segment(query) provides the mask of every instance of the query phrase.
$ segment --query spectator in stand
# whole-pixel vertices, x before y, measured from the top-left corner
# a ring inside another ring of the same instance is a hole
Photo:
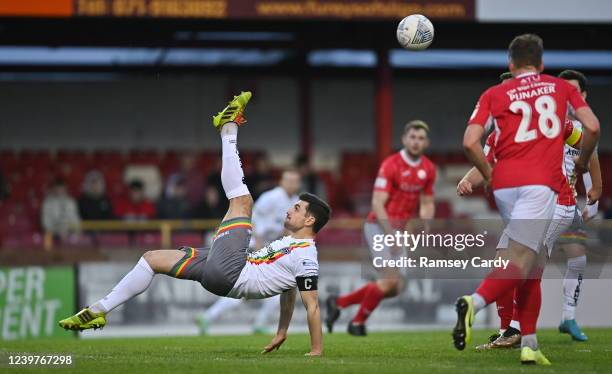
[[[276,185],[276,181],[272,172],[272,166],[267,156],[265,155],[259,155],[255,158],[253,171],[245,178],[245,182],[249,189],[254,200],[257,200],[262,193],[275,187]]]
[[[114,213],[116,217],[126,220],[145,220],[155,218],[156,214],[155,205],[145,197],[144,190],[144,185],[142,181],[138,180],[134,180],[129,183],[128,197],[120,200],[114,205]]]
[[[204,197],[203,201],[195,208],[193,212],[192,217],[198,219],[222,219],[226,212],[226,208],[221,199],[218,191],[215,186],[207,186],[205,190]]]
[[[206,192],[210,188],[216,189],[218,196],[226,196],[222,185],[221,178],[221,159],[217,158],[212,164],[212,168],[206,179]],[[224,212],[229,208],[229,203],[227,199],[220,199]]]
[[[200,168],[198,168],[196,164],[197,158],[195,153],[189,152],[183,154],[180,159],[179,169],[168,178],[169,181],[175,181],[182,177],[186,191],[186,197],[192,207],[197,205],[202,199],[202,194],[204,190],[205,175]],[[166,185],[166,190],[169,188]]]
[[[105,182],[103,174],[97,170],[90,170],[85,176],[82,188],[81,196],[79,197],[78,204],[80,216],[84,220],[105,220],[113,218],[112,204],[106,194],[105,187]]]
[[[69,195],[67,189],[65,181],[59,178],[54,180],[47,195],[43,201],[41,213],[41,220],[44,232],[53,234],[54,238],[62,240],[68,239],[68,236],[73,233],[78,233],[80,229],[80,219],[78,211],[77,203],[74,198]]]
[[[165,219],[185,219],[190,218],[191,210],[190,203],[187,196],[187,187],[185,179],[180,174],[176,174],[169,178],[164,196],[157,204],[157,212],[158,218]]]
[[[295,166],[301,175],[302,177],[302,187],[304,192],[308,192],[317,195],[327,202],[327,193],[325,185],[320,179],[316,172],[312,168],[309,159],[306,155],[300,154],[295,158]]]

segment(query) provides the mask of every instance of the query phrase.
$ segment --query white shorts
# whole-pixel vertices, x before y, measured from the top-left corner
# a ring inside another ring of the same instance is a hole
[[[556,204],[553,219],[547,231],[544,243],[547,247],[548,255],[550,255],[555,243],[561,234],[565,232],[571,227],[576,217],[576,206],[567,206]]]
[[[494,196],[505,227],[499,242],[497,248],[508,248],[508,241],[510,239],[524,245],[537,252],[539,252],[544,240],[549,225],[553,217],[557,199],[557,194],[547,186],[539,185],[531,185],[529,186],[524,186],[500,189],[494,191]]]

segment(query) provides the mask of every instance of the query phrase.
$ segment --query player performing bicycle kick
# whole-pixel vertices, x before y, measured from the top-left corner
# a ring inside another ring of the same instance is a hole
[[[224,190],[229,201],[229,208],[209,249],[183,247],[177,250],[158,250],[145,252],[133,269],[116,285],[108,295],[74,315],[58,322],[61,327],[68,330],[79,330],[103,328],[106,324],[106,314],[147,289],[156,274],[164,274],[176,278],[197,281],[207,290],[217,295],[234,298],[265,298],[280,294],[280,316],[277,334],[261,353],[267,353],[279,348],[286,339],[294,307],[297,287],[307,312],[307,319],[311,340],[310,352],[305,355],[317,356],[322,354],[323,345],[317,286],[319,267],[315,239],[316,233],[328,222],[331,212],[328,204],[316,196],[308,193],[301,194],[298,201],[287,212],[284,225],[289,235],[275,241],[253,253],[247,253],[251,232],[251,219],[253,200],[243,180],[244,176],[237,148],[238,127],[246,123],[243,112],[251,96],[251,92],[243,92],[232,100],[225,109],[213,117],[213,124],[220,132],[222,144],[222,166],[221,177]]]

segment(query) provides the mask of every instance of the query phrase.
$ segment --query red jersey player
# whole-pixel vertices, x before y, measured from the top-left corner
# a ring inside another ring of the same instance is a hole
[[[520,343],[521,339],[518,315],[513,320],[514,298],[514,292],[509,292],[496,300],[497,313],[500,319],[500,328],[499,333],[491,335],[488,343],[482,344],[475,348],[479,350],[503,348],[512,348]],[[550,225],[547,234],[548,241],[554,242],[559,232],[566,229],[562,228],[568,226],[573,222],[574,213],[568,216],[566,207],[576,205],[567,177],[566,181],[558,196],[557,205],[553,218],[554,225]],[[462,196],[470,195],[474,187],[479,187],[484,181],[479,171],[473,166],[457,185],[457,195]],[[564,127],[565,148],[579,147],[582,139],[582,130],[574,125],[571,120],[566,120]],[[493,131],[486,139],[484,151],[488,162],[493,166],[496,160],[495,153],[497,134]],[[496,259],[507,255],[508,248],[497,248]],[[548,249],[550,253],[552,243],[548,243]]]
[[[423,153],[429,144],[428,134],[430,129],[424,121],[415,120],[406,124],[402,137],[403,149],[385,159],[381,165],[375,181],[372,202],[372,209],[364,226],[364,234],[372,255],[386,260],[400,258],[401,248],[391,248],[381,245],[379,249],[374,243],[375,238],[386,234],[393,235],[397,231],[405,228],[410,219],[418,215],[422,219],[432,219],[434,215],[434,196],[433,188],[436,177],[435,166]],[[383,299],[397,296],[403,288],[403,280],[399,271],[395,268],[377,268],[381,276],[377,281],[368,283],[355,291],[338,297],[330,296],[326,301],[327,310],[326,323],[329,331],[332,331],[333,325],[340,315],[340,310],[354,304],[360,304],[359,310],[348,326],[349,335],[366,336],[365,321]]]
[[[516,288],[516,300],[522,333],[521,363],[550,364],[538,348],[535,330],[540,304],[531,300],[539,300],[540,279],[531,272],[541,271],[537,266],[541,245],[555,208],[558,193],[565,182],[561,167],[563,155],[563,128],[568,110],[572,110],[584,126],[581,154],[575,165],[581,171],[585,170],[599,136],[599,122],[575,87],[562,79],[542,74],[543,40],[534,34],[526,34],[514,38],[509,47],[509,67],[515,79],[488,89],[481,97],[469,121],[464,137],[463,143],[466,154],[487,181],[491,180],[497,206],[506,226],[497,248],[507,248],[508,267],[493,269],[472,295],[460,297],[456,302],[457,322],[453,331],[454,346],[461,351],[471,339],[471,327],[475,314],[486,306]],[[494,123],[497,139],[495,153],[496,163],[492,172],[484,154],[480,141],[484,133],[484,127],[491,119]]]

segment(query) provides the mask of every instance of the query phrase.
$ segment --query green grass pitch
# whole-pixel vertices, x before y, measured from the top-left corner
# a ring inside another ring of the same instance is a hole
[[[324,357],[315,358],[302,356],[308,349],[309,337],[304,334],[291,335],[280,350],[267,355],[260,355],[261,348],[270,340],[271,336],[222,336],[196,337],[102,339],[89,340],[71,339],[37,340],[14,342],[1,342],[0,347],[0,371],[7,366],[7,354],[20,352],[72,354],[75,362],[74,366],[61,369],[91,374],[136,372],[159,373],[196,373],[244,372],[253,373],[330,373],[445,372],[452,371],[456,373],[475,372],[511,373],[522,372],[573,373],[610,372],[612,364],[612,329],[585,329],[590,339],[587,343],[572,342],[569,337],[552,330],[539,331],[539,340],[543,351],[554,365],[547,367],[521,366],[519,362],[519,350],[513,350],[478,352],[471,348],[459,353],[452,346],[450,333],[446,331],[423,332],[373,333],[364,338],[356,338],[343,333],[325,335]],[[472,346],[485,340],[491,331],[475,331]],[[34,367],[23,368],[19,371],[40,370]]]

